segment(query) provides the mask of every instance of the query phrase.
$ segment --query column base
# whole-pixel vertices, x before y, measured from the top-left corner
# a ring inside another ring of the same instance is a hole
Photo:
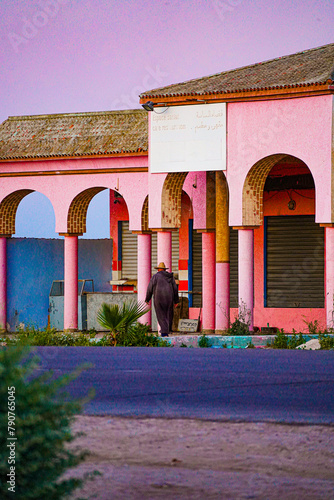
[[[213,329],[202,329],[202,335],[213,335],[215,334],[215,330]]]
[[[227,330],[216,329],[214,333],[216,335],[218,335],[223,336],[227,334],[226,331]]]

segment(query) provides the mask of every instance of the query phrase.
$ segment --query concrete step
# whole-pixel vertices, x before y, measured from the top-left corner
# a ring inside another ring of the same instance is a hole
[[[275,335],[259,335],[237,336],[206,335],[205,337],[208,341],[209,347],[214,348],[246,348],[251,343],[257,348],[264,348],[274,343]],[[203,335],[192,335],[194,334],[180,335],[175,334],[162,339],[172,346],[177,347],[185,346],[188,347],[199,347],[198,343],[202,336]],[[319,335],[302,334],[305,342],[312,339],[317,339]],[[287,335],[291,338],[294,335]]]

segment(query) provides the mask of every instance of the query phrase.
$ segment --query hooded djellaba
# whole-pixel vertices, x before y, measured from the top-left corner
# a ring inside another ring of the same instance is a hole
[[[158,322],[160,326],[160,332],[162,337],[166,337],[172,331],[172,327],[174,311],[174,307],[179,303],[178,289],[172,272],[167,272],[165,264],[162,261],[156,268],[158,271],[151,279],[148,286],[146,295],[145,302],[149,303],[153,294],[153,300]]]

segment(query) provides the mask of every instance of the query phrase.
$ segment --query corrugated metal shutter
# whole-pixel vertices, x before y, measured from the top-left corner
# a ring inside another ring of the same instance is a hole
[[[202,233],[199,233],[195,230],[193,230],[193,243],[192,247],[193,259],[193,307],[202,307],[202,245]]]
[[[179,230],[175,231],[172,231],[172,272],[178,277],[179,253]],[[153,268],[158,264],[157,259],[157,233],[152,233],[151,241],[152,269],[152,274],[156,274],[156,269]]]
[[[237,308],[238,306],[238,230],[235,230],[230,227],[230,307]]]
[[[230,307],[238,307],[238,230],[233,230],[231,226],[230,231]],[[202,233],[199,233],[195,230],[193,230],[193,292],[202,293]],[[194,293],[193,300],[193,307],[201,307],[202,296]]]
[[[133,233],[129,230],[129,221],[123,221],[122,224],[122,278],[137,279],[137,234]]]
[[[267,266],[265,306],[270,307],[305,307],[324,307],[324,229],[315,223],[314,216],[274,216],[266,218],[265,225],[266,231],[266,258]]]

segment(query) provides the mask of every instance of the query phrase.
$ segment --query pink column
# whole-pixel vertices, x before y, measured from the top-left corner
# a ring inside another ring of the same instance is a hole
[[[164,262],[169,272],[172,272],[172,240],[170,231],[157,231],[157,264]]]
[[[203,232],[202,235],[202,309],[202,319],[203,317],[202,324],[203,330],[208,330],[214,332],[215,328],[215,303],[216,305],[215,296],[215,272],[216,268],[215,259],[215,233],[211,232]]]
[[[65,235],[64,246],[64,259],[65,263],[64,282],[64,330],[70,330],[74,331],[78,329],[78,235]]]
[[[216,333],[219,333],[219,331],[229,329],[230,309],[230,262],[217,262],[216,265]]]
[[[334,329],[334,227],[326,227],[325,230],[325,291],[326,325],[328,329]]]
[[[0,330],[6,330],[7,316],[7,237],[0,237]]]
[[[251,331],[253,330],[253,319],[254,297],[254,234],[253,229],[238,229],[238,243],[239,247],[238,254],[238,273],[239,295],[239,319],[248,323]]]
[[[138,272],[137,285],[137,289],[138,301],[144,302],[145,300],[147,288],[151,277],[151,234],[138,234],[137,238],[138,246],[138,252],[137,256],[138,260],[137,267]],[[144,324],[146,323],[151,324],[151,311],[150,311],[140,318],[139,321]]]

